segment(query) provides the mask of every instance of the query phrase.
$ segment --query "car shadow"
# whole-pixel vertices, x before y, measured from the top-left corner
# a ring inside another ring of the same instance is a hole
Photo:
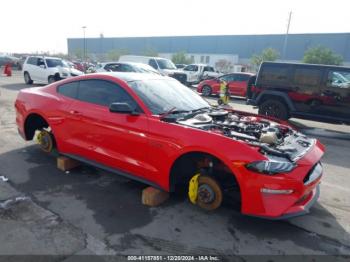
[[[43,84],[36,84],[28,85],[24,83],[15,83],[13,84],[2,84],[1,87],[8,90],[18,91],[26,88],[37,87],[42,86],[46,86]]]

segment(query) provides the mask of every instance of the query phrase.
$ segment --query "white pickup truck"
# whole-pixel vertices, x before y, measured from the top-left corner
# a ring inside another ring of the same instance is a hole
[[[183,68],[182,71],[186,74],[187,78],[187,83],[190,84],[196,84],[206,79],[215,78],[221,76],[221,74],[217,72],[214,68],[214,67],[204,64],[190,64]]]

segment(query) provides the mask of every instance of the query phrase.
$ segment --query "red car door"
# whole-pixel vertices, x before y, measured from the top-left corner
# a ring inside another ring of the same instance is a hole
[[[71,104],[69,111],[71,115],[65,129],[69,133],[71,148],[71,153],[88,160],[102,164],[105,166],[113,168],[128,174],[134,174],[142,178],[151,173],[153,169],[147,164],[148,148],[148,120],[146,115],[141,112],[137,115],[118,113],[113,113],[109,111],[109,105],[113,102],[127,102],[134,107],[138,108],[137,104],[129,94],[118,84],[103,80],[92,79],[80,81],[78,95],[78,99]]]
[[[230,76],[229,88],[231,95],[240,96],[241,96],[245,97],[246,93],[247,85],[247,81],[243,75],[239,74],[234,74]]]

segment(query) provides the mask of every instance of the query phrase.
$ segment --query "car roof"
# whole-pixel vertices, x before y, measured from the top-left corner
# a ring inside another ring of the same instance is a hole
[[[30,57],[40,58],[47,59],[55,59],[64,60],[62,58],[56,57],[43,56],[39,56],[33,55],[35,56],[27,56]]]
[[[150,73],[146,73],[126,72],[102,72],[104,73],[100,73],[88,74],[91,75],[97,75],[95,76],[102,75],[106,75],[118,78],[126,82],[138,81],[147,80],[160,80],[169,79],[174,80],[176,79],[165,76]]]
[[[255,73],[247,72],[232,72],[234,73],[229,73],[224,75],[231,75],[238,74],[251,76],[255,75]]]
[[[116,61],[112,61],[108,62],[104,62],[98,63],[102,65],[113,64],[120,64],[135,65],[147,65],[147,64],[136,62],[132,62]]]
[[[198,63],[194,63],[192,64],[188,64],[190,65],[203,66],[207,66],[214,67],[208,64]]]
[[[151,71],[155,73],[158,73],[158,71],[149,65],[147,64],[136,62],[105,62],[103,63],[98,63],[103,67],[109,64],[113,64],[128,65],[140,68],[146,70]]]
[[[265,65],[293,65],[300,66],[311,67],[328,68],[348,69],[350,68],[350,67],[346,66],[329,65],[321,64],[314,64],[304,63],[300,63],[294,62],[296,63],[283,62],[279,62],[265,61],[261,63]]]
[[[155,59],[163,59],[168,60],[167,58],[157,57],[148,56],[136,55],[124,55],[121,57],[136,57],[140,58]]]

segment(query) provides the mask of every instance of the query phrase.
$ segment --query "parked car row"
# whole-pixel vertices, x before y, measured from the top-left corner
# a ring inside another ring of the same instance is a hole
[[[187,65],[179,64],[176,66],[168,59],[157,57],[136,56],[132,55],[124,55],[119,58],[119,62],[134,62],[146,64],[152,67],[156,70],[163,75],[172,77],[178,80],[182,83],[186,85],[190,85],[197,84],[203,80],[217,77],[221,75],[220,73],[216,71],[213,67],[205,64],[193,64]]]
[[[0,67],[3,66],[7,65],[8,64],[15,67],[20,68],[21,68],[21,59],[19,58],[7,55],[1,55],[0,53]]]
[[[23,75],[27,84],[33,83],[33,81],[43,83],[51,83],[58,80],[77,75],[81,75],[84,71],[86,73],[103,72],[133,72],[154,73],[172,77],[186,85],[190,85],[197,84],[204,80],[216,78],[221,75],[213,67],[205,64],[177,65],[184,68],[179,69],[169,60],[164,58],[129,55],[124,55],[119,58],[120,61],[99,63],[95,65],[75,61],[71,62],[62,60],[61,58],[38,56],[28,56],[23,65]],[[51,63],[53,61],[54,65],[49,65],[46,63]]]
[[[95,68],[93,72],[132,72],[145,73],[160,74],[159,72],[150,66],[146,64],[141,63],[129,62],[107,62],[103,63],[98,63]]]
[[[59,58],[54,57],[32,56],[28,56],[25,61],[23,65],[23,73],[24,79],[26,84],[32,84],[33,82],[42,83],[52,83],[59,80],[71,77],[82,75],[84,73],[71,66],[65,61]]]

